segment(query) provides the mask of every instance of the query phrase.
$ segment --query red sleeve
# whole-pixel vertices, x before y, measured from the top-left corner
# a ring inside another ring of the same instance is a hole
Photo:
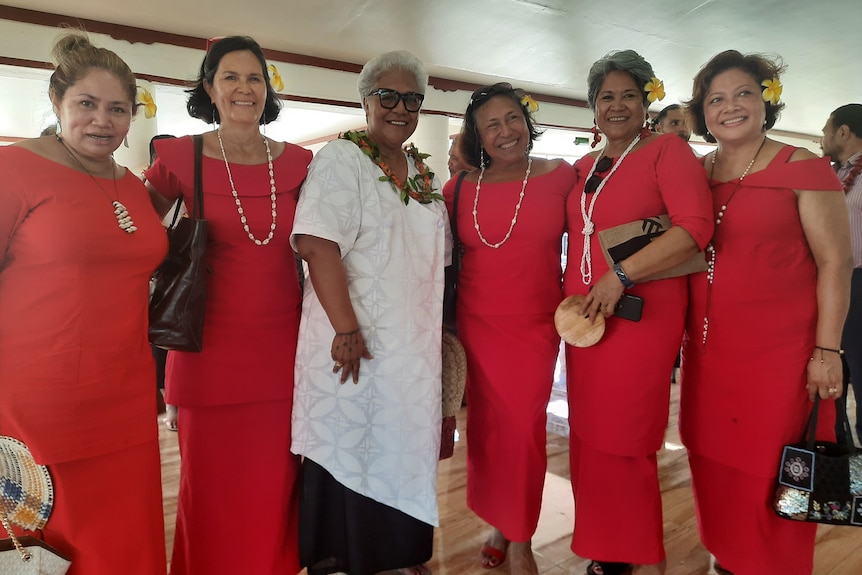
[[[194,188],[193,146],[191,137],[186,136],[181,138],[157,140],[154,144],[157,156],[150,168],[145,173],[146,180],[162,195],[169,199],[174,200],[182,193],[184,197],[189,198],[186,202],[191,210],[190,199],[193,198]]]
[[[673,225],[685,229],[696,242],[700,249],[704,249],[712,237],[714,229],[714,218],[711,193],[705,169],[686,142],[674,135],[669,134],[661,137],[655,144],[660,146],[655,166],[659,190]]]
[[[13,157],[22,151],[12,145],[0,150],[0,271],[4,266],[4,262],[7,256],[6,252],[17,229],[26,217],[30,209],[25,196],[27,186],[21,181],[20,162]]]

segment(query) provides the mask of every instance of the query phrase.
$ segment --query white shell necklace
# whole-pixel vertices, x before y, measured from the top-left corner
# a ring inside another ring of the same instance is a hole
[[[264,240],[257,239],[250,230],[248,224],[241,202],[234,183],[220,133],[220,127],[216,131],[220,148],[224,161],[230,184],[232,194],[235,201],[242,226],[250,239],[258,246],[267,245],[272,239],[276,228],[277,212],[276,189],[271,151],[267,138],[264,135],[263,139],[266,149],[268,168],[270,180],[270,192],[272,221],[268,235]]]
[[[629,153],[642,138],[639,133],[632,141],[612,167],[609,172],[598,185],[593,193],[588,210],[586,204],[587,191],[582,191],[580,200],[581,212],[584,226],[582,232],[584,237],[582,258],[580,268],[584,285],[590,285],[592,281],[591,235],[595,232],[595,228],[592,217],[597,198],[607,182],[619,167]],[[606,146],[595,160],[586,178],[585,183],[593,175],[600,159],[605,155]]]
[[[508,230],[502,240],[494,244],[489,243],[481,233],[478,221],[478,204],[481,185],[485,169],[484,162],[481,168],[477,183],[472,213],[473,217],[474,227],[482,243],[488,247],[496,249],[503,245],[510,237],[517,221],[518,216],[525,194],[525,190],[531,170],[532,159],[528,157],[527,166],[520,193],[518,202],[516,206],[514,215],[512,219]]]
[[[119,201],[119,195],[117,187],[116,164],[112,155],[111,157],[112,177],[116,199],[112,201],[112,204],[119,229],[129,234],[134,233],[138,229],[135,225],[125,205]],[[73,158],[82,169],[110,199],[112,198],[88,169],[84,165],[65,143],[60,135],[56,135],[56,138],[66,150],[69,155]]]

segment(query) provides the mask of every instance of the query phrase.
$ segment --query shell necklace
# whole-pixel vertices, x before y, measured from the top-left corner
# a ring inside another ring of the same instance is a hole
[[[267,138],[264,135],[263,140],[266,150],[268,168],[270,180],[270,187],[271,211],[272,219],[270,229],[266,238],[262,240],[256,238],[250,230],[241,202],[234,183],[220,133],[220,127],[216,131],[220,148],[224,161],[231,188],[231,192],[235,201],[242,226],[251,241],[259,246],[268,244],[272,239],[276,228],[277,212],[276,188],[271,151]]]
[[[709,318],[711,303],[712,288],[715,275],[716,253],[716,249],[714,245],[714,239],[718,233],[719,227],[725,215],[728,205],[740,187],[743,180],[748,175],[765,143],[767,137],[764,137],[754,156],[739,178],[736,184],[728,196],[726,201],[720,206],[715,222],[715,230],[713,236],[713,240],[708,245],[706,249],[709,255],[707,274],[707,290],[705,310],[703,320],[702,343],[702,348],[705,348],[708,336]],[[717,154],[719,150],[717,148],[713,153],[711,161],[710,172],[710,179],[712,179]]]
[[[135,225],[126,207],[119,200],[119,196],[116,179],[116,163],[111,155],[112,178],[116,200],[112,200],[112,204],[119,229],[129,234],[133,234],[138,229]],[[80,160],[65,143],[60,135],[56,135],[56,139],[76,162],[86,174],[90,177],[110,200],[111,196],[87,168],[83,164]]]
[[[525,190],[531,170],[532,159],[528,157],[527,166],[515,212],[510,224],[509,228],[503,239],[494,244],[489,243],[481,233],[478,221],[478,205],[480,190],[485,168],[483,163],[478,178],[472,213],[473,217],[474,227],[482,243],[488,247],[496,249],[500,247],[510,238],[518,217],[525,194]]]
[[[602,180],[594,191],[588,209],[586,203],[587,192],[584,190],[581,195],[580,202],[582,219],[584,225],[582,231],[584,237],[582,258],[580,268],[584,285],[590,285],[592,281],[591,235],[596,231],[592,217],[597,198],[607,182],[619,167],[630,152],[641,139],[640,133],[632,141],[612,167],[609,172]],[[602,152],[598,155],[586,177],[586,182],[594,173],[599,161],[605,155],[606,145]]]

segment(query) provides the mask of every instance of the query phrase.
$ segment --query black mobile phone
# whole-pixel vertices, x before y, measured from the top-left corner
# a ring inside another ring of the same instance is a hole
[[[614,311],[614,315],[621,318],[636,322],[640,321],[642,314],[644,300],[641,297],[628,294],[623,294],[623,295],[617,304]]]

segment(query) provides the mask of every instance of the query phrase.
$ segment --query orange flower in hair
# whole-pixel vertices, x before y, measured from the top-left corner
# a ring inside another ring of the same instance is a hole
[[[663,82],[656,77],[652,77],[650,81],[644,86],[644,89],[647,94],[647,98],[649,102],[653,102],[663,100],[665,96],[665,92]]]
[[[775,77],[771,80],[765,80],[760,84],[764,87],[762,91],[762,97],[765,102],[769,102],[773,105],[777,105],[779,103],[783,88],[779,78]]]

